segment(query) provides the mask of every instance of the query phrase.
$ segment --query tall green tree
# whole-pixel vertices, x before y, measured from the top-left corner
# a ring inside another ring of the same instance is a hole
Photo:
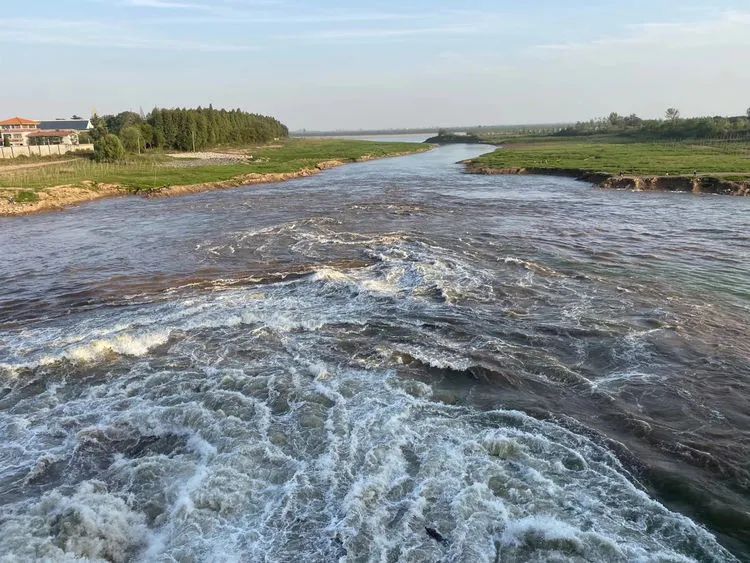
[[[200,150],[222,144],[238,144],[261,143],[288,136],[288,128],[274,118],[245,112],[238,110],[217,110],[211,106],[207,108],[185,109],[186,108],[168,109],[155,108],[146,119],[153,130],[154,146],[175,150]]]
[[[125,155],[125,150],[121,141],[116,135],[109,133],[94,142],[94,156],[97,161],[102,162],[116,162],[122,160]]]
[[[119,135],[125,150],[129,152],[140,154],[143,149],[145,149],[145,145],[142,138],[140,127],[132,125],[121,130],[120,135]]]
[[[623,121],[623,118],[618,114],[619,113],[613,112],[609,115],[608,120],[611,126],[618,126],[622,125]]]
[[[673,122],[677,121],[680,117],[680,111],[676,108],[671,107],[666,110],[665,116],[667,120]]]
[[[89,136],[92,142],[96,142],[102,139],[109,133],[105,120],[100,117],[95,113],[94,113],[91,118],[92,129],[89,132]]]
[[[107,125],[109,132],[119,135],[123,129],[132,126],[141,124],[143,121],[140,115],[131,111],[127,111],[114,115],[106,115],[102,117]]]
[[[142,123],[139,127],[144,146],[146,148],[154,148],[154,129],[150,124],[146,123]]]

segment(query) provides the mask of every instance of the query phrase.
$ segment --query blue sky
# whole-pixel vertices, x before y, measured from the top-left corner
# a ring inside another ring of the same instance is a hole
[[[659,116],[667,106],[678,106],[684,115],[742,113],[750,106],[750,2],[746,0],[631,0],[427,1],[169,0],[3,0],[3,22],[0,32],[0,114],[40,118],[165,107],[209,105],[240,108],[277,116],[292,128],[320,129],[551,122],[585,119],[615,112]]]

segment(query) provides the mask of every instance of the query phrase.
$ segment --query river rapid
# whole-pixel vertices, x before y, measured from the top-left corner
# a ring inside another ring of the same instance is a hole
[[[730,561],[750,559],[750,198],[608,191],[567,178],[467,175],[456,162],[489,151],[489,147],[455,145],[414,156],[351,165],[295,181],[160,200],[112,199],[46,215],[0,219],[0,505],[0,560],[229,561]]]

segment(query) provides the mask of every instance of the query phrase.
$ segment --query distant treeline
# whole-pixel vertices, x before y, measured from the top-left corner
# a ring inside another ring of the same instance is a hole
[[[109,134],[117,135],[127,151],[135,152],[149,148],[158,148],[168,150],[200,150],[226,144],[248,144],[263,143],[288,136],[288,128],[275,118],[236,110],[215,109],[210,105],[208,108],[187,109],[165,109],[155,108],[147,115],[129,111],[123,112],[116,115],[92,116],[92,123],[94,128],[89,134],[93,142]]]
[[[585,136],[605,134],[610,135],[619,135],[639,140],[678,140],[728,138],[750,138],[750,108],[746,116],[725,117],[719,116],[711,117],[681,118],[679,110],[671,108],[666,112],[665,119],[642,119],[634,114],[625,117],[614,112],[605,118],[595,119],[585,122],[580,122],[556,132],[555,136]]]

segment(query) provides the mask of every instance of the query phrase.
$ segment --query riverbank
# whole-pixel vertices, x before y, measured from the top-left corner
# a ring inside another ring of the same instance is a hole
[[[473,163],[467,163],[467,172],[474,174],[495,175],[545,175],[571,177],[584,181],[590,182],[602,188],[619,189],[638,191],[670,191],[714,194],[740,196],[750,196],[750,179],[743,181],[735,181],[715,176],[645,176],[619,175],[611,176],[605,173],[598,173],[580,169],[530,168],[498,168],[479,166]]]
[[[0,216],[13,216],[61,209],[74,205],[99,199],[119,196],[138,195],[148,198],[173,196],[264,183],[280,182],[312,175],[331,168],[349,163],[407,155],[425,151],[431,148],[420,144],[340,140],[307,140],[291,139],[278,144],[250,147],[225,149],[218,153],[185,153],[177,155],[146,155],[121,164],[100,164],[84,159],[71,163],[4,173],[0,170]]]
[[[643,143],[591,143],[563,141],[549,141],[537,143],[508,144],[493,152],[465,162],[469,174],[534,174],[572,177],[591,182],[602,188],[625,189],[640,191],[678,191],[743,196],[750,196],[750,147],[739,145],[730,147],[695,145],[689,143],[667,144]]]

